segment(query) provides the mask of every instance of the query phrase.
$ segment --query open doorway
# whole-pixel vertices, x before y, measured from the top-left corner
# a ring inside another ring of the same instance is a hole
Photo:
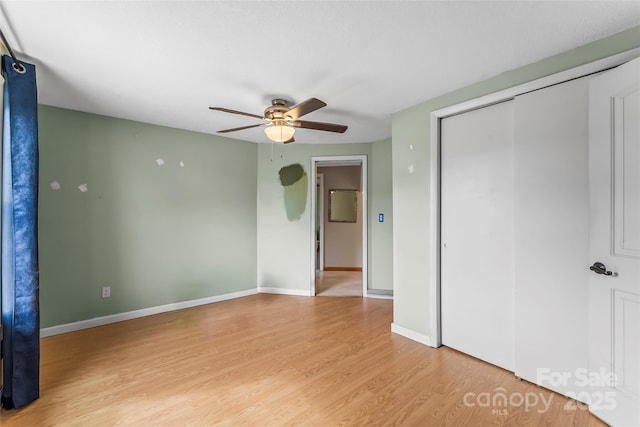
[[[311,294],[322,296],[367,296],[367,172],[366,155],[355,156],[312,157],[312,197],[312,243],[313,268],[311,274]]]

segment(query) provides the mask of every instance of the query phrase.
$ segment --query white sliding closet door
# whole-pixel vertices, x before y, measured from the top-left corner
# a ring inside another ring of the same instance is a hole
[[[588,387],[577,377],[588,365],[588,297],[589,251],[588,150],[588,84],[589,76],[529,93],[515,98],[515,288],[516,375],[550,389],[579,398]],[[561,374],[565,380],[557,380]]]
[[[441,307],[443,344],[509,370],[514,368],[514,314],[513,303],[514,241],[514,155],[513,100],[446,118],[441,121]]]

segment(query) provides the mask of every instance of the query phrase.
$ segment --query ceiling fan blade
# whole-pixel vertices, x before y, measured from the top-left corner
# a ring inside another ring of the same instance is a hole
[[[247,116],[256,118],[260,119],[264,119],[264,117],[262,116],[230,109],[225,108],[221,107],[209,107],[209,109],[219,111]]]
[[[291,123],[293,127],[301,128],[318,130],[334,132],[339,133],[344,133],[348,128],[348,126],[344,125],[330,123],[307,121],[302,121],[298,120]]]
[[[225,133],[242,130],[256,127],[265,126],[268,124],[253,124],[255,125],[251,125],[240,127],[228,129],[217,131],[217,133]]]
[[[293,138],[292,136],[289,140],[282,142],[285,144],[286,144],[290,143],[295,142],[294,136]]]
[[[317,110],[327,105],[326,103],[316,98],[310,98],[294,106],[285,113],[285,115],[291,117],[291,119],[296,120],[300,117]]]

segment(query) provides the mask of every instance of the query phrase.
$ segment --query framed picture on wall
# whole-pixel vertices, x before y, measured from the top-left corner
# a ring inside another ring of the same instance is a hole
[[[331,189],[329,192],[329,202],[328,206],[329,214],[328,222],[338,222],[353,223],[357,222],[357,190],[341,189]]]

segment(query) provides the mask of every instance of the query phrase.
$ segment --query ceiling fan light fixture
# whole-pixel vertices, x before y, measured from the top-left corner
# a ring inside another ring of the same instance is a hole
[[[286,143],[296,142],[293,137],[295,133],[295,128],[299,128],[339,133],[344,133],[348,127],[340,124],[301,120],[299,118],[326,106],[326,103],[316,98],[310,98],[292,107],[288,106],[287,101],[278,98],[272,100],[272,105],[266,108],[262,116],[254,114],[226,108],[210,106],[208,109],[229,113],[251,117],[262,120],[262,123],[228,129],[219,130],[218,133],[226,133],[259,127],[264,127],[265,133],[270,140],[275,142]]]
[[[275,142],[283,142],[288,141],[294,136],[295,130],[293,127],[285,124],[273,124],[266,127],[264,131],[269,139]]]

